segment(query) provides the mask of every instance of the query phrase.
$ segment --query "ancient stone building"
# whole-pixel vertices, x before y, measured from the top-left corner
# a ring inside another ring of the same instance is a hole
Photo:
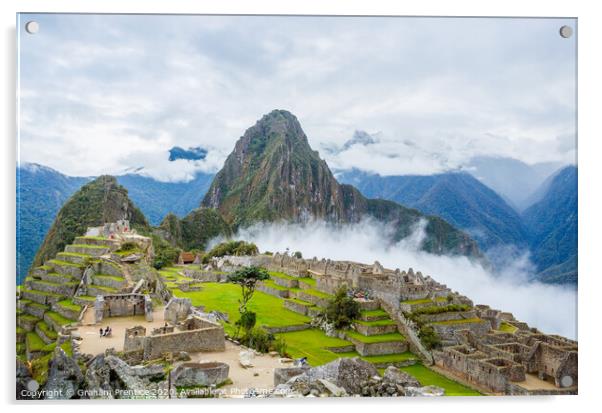
[[[225,335],[222,325],[195,316],[191,316],[174,326],[170,326],[154,329],[150,335],[146,335],[146,329],[140,325],[126,330],[124,341],[124,353],[139,353],[142,359],[149,360],[158,358],[167,353],[211,351],[225,351]]]

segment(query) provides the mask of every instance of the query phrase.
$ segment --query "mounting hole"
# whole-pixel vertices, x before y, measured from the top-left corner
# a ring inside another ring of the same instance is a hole
[[[39,30],[39,23],[35,21],[28,21],[25,26],[25,30],[30,34],[36,34]]]
[[[572,36],[573,32],[573,30],[571,26],[565,25],[561,27],[559,31],[561,37],[565,38],[569,38]]]
[[[561,378],[561,386],[566,388],[567,387],[571,387],[573,384],[573,378],[570,376],[566,375]]]

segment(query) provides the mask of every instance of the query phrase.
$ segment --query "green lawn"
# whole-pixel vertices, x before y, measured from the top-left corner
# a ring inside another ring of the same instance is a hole
[[[322,331],[318,329],[309,329],[307,330],[277,334],[276,336],[284,339],[287,344],[287,351],[292,357],[296,358],[307,357],[310,365],[315,366],[324,364],[341,357],[341,355],[325,349],[328,347],[341,347],[351,345],[351,342],[334,337],[329,337]]]
[[[233,332],[233,324],[239,318],[238,307],[238,301],[241,296],[241,290],[240,286],[229,283],[203,283],[201,291],[183,292],[177,288],[172,290],[176,297],[181,297],[190,298],[194,306],[204,306],[206,311],[216,310],[227,313],[230,320],[230,324],[224,327],[229,334]],[[248,306],[249,310],[253,311],[257,313],[257,324],[272,327],[278,327],[292,325],[298,325],[310,322],[310,317],[301,315],[284,308],[282,299],[270,295],[256,290]]]
[[[430,385],[438,386],[445,389],[445,395],[450,396],[478,396],[480,393],[455,381],[449,379],[429,369],[420,363],[414,365],[400,368],[402,370],[415,377],[423,386]]]

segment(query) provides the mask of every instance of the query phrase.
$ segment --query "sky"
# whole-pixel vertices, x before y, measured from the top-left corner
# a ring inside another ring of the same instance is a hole
[[[287,109],[297,116],[311,144],[334,170],[354,168],[382,174],[431,174],[465,167],[474,156],[510,157],[531,164],[542,162],[572,163],[575,159],[576,34],[567,40],[559,35],[560,25],[576,27],[575,19],[514,19],[197,16],[150,16],[26,14],[19,21],[19,161],[44,164],[72,176],[118,174],[135,170],[163,181],[183,181],[191,179],[197,171],[216,172],[245,130],[273,109]],[[168,161],[170,148],[202,147],[208,151],[206,159]],[[374,137],[365,144],[344,145],[360,130]],[[30,19],[39,22],[39,32],[31,35],[23,29]]]

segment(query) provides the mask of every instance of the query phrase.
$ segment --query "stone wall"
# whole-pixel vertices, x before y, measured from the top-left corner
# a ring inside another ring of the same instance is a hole
[[[144,359],[149,360],[159,358],[165,353],[172,353],[182,351],[190,352],[211,351],[225,351],[225,339],[223,327],[215,325],[211,327],[187,331],[178,331],[166,334],[150,336],[145,337],[144,344]]]
[[[150,296],[142,294],[116,294],[114,295],[97,296],[95,302],[95,319],[96,323],[101,322],[104,318],[109,317],[128,316],[145,315],[147,321],[152,321],[152,301]]]

